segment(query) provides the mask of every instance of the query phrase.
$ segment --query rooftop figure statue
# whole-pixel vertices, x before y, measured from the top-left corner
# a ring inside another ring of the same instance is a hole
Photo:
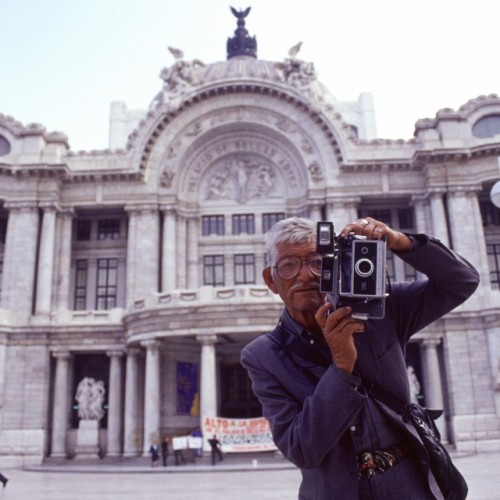
[[[232,7],[230,7],[232,12],[237,19],[237,28],[235,31],[235,36],[231,38],[228,38],[227,45],[227,59],[237,56],[241,56],[242,55],[257,58],[257,44],[255,36],[251,38],[245,28],[245,19],[248,15],[252,7],[247,7],[244,11],[240,10],[239,11]]]

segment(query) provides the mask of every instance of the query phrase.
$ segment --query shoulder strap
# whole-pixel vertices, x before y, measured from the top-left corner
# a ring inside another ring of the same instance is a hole
[[[381,387],[373,382],[366,379],[362,378],[362,384],[369,395],[375,399],[381,402],[396,412],[403,416],[407,414],[407,410],[406,405],[403,401],[397,398]]]

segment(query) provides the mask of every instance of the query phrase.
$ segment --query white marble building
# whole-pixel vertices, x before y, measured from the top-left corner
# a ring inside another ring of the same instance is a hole
[[[460,450],[500,449],[500,213],[489,200],[489,189],[500,177],[500,98],[494,95],[473,99],[457,110],[446,109],[416,123],[414,137],[408,141],[377,140],[371,95],[364,93],[356,103],[339,103],[319,80],[312,64],[293,54],[279,62],[259,60],[251,47],[228,45],[228,60],[209,64],[184,60],[181,51],[173,51],[175,63],[161,72],[162,87],[147,111],[129,111],[124,103],[113,103],[110,124],[110,150],[76,153],[70,150],[64,133],[48,133],[42,125],[25,125],[0,114],[0,463],[38,463],[47,457],[73,457],[78,419],[74,390],[85,376],[104,381],[106,389],[105,417],[100,421],[100,454],[109,457],[143,455],[153,436],[184,433],[199,425],[204,416],[251,417],[261,413],[239,361],[239,351],[249,340],[274,328],[281,308],[279,300],[267,291],[259,273],[264,265],[263,232],[279,218],[296,214],[334,221],[336,228],[367,213],[403,230],[427,232],[440,238],[479,267],[482,279],[479,290],[468,302],[416,336],[407,361],[415,368],[427,406],[444,407],[446,417],[440,424],[446,438]],[[389,268],[392,279],[415,279],[411,270],[391,258]],[[233,41],[249,41],[237,29]]]

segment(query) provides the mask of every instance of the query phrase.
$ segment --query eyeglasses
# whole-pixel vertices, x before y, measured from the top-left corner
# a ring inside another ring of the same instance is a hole
[[[303,259],[297,256],[286,257],[278,261],[277,265],[270,267],[276,269],[279,278],[283,280],[289,280],[295,278],[299,273],[303,263],[307,263],[309,270],[316,276],[320,276],[321,272],[321,266],[322,260],[320,256],[314,255],[310,255]]]

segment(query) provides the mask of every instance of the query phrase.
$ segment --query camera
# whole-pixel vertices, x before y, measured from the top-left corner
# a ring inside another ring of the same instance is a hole
[[[337,237],[334,232],[334,225],[330,222],[317,222],[317,233],[316,252],[322,256],[320,280],[320,290],[326,293],[328,301],[332,304],[334,309],[349,305],[352,309],[352,317],[363,320],[372,319],[382,319],[385,315],[386,283],[386,240],[370,240],[365,237],[352,233],[346,237]]]

